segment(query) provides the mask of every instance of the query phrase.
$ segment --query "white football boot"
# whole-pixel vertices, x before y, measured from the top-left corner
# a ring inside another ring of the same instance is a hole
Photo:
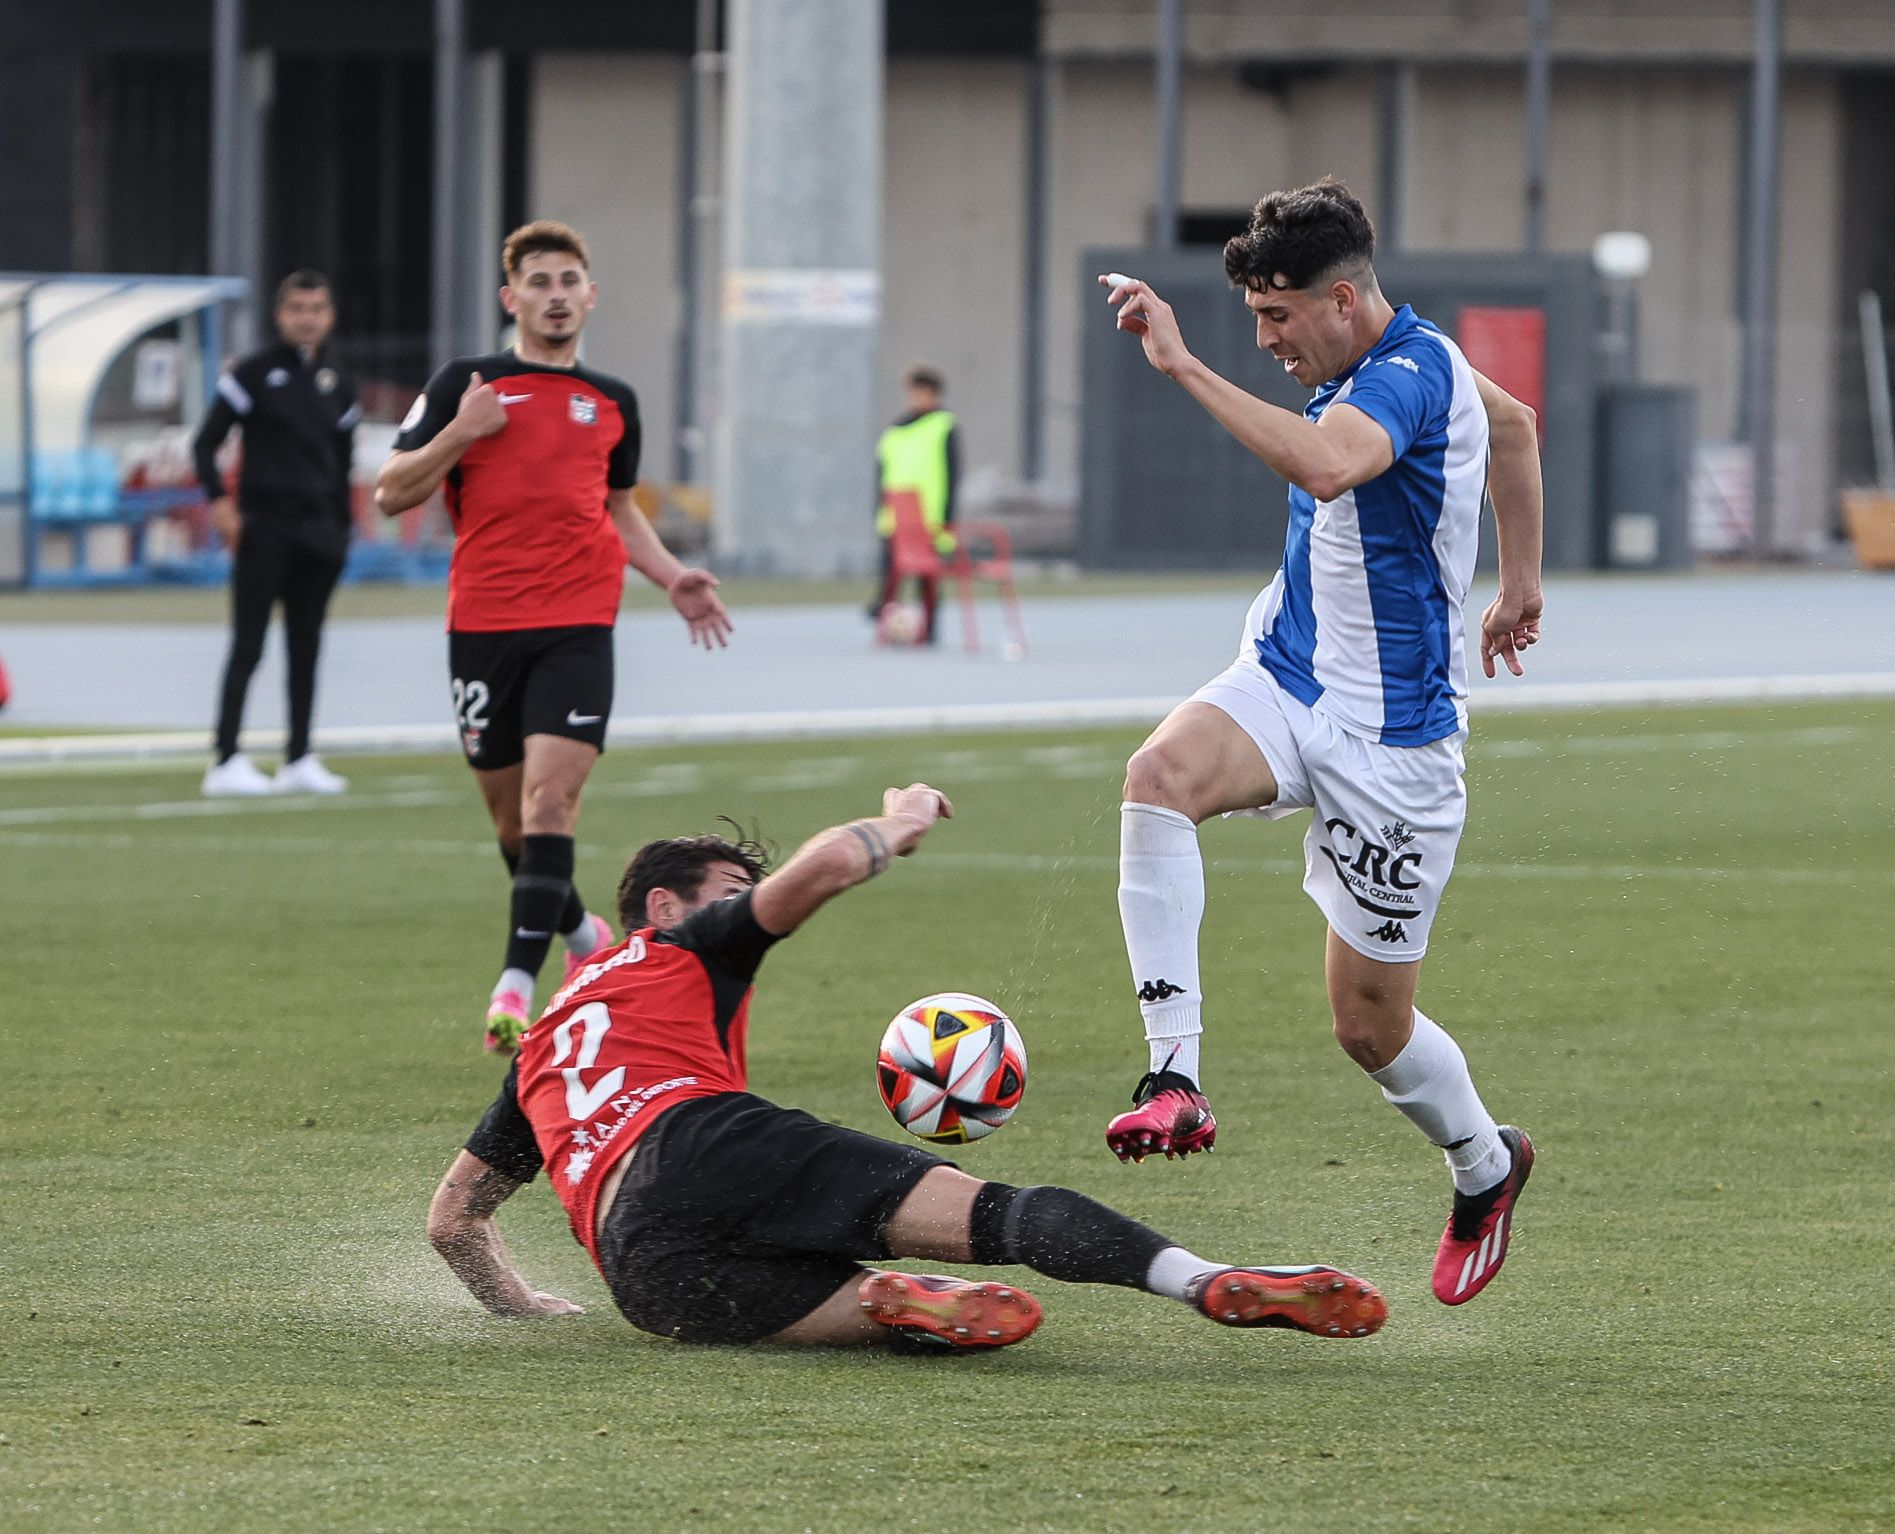
[[[278,793],[302,793],[320,795],[336,795],[344,793],[348,786],[347,780],[330,771],[314,753],[306,754],[280,767],[274,779],[274,791]]]
[[[240,752],[221,763],[213,764],[207,771],[200,786],[204,797],[249,797],[267,795],[276,790],[271,778],[258,769],[246,755]]]

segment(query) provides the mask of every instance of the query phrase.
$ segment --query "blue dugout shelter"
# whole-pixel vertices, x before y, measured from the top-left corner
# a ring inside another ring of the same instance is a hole
[[[245,296],[248,284],[237,278],[68,274],[0,273],[0,585],[20,587],[82,584],[147,579],[143,533],[151,519],[198,494],[194,489],[126,489],[119,452],[99,437],[97,412],[108,375],[128,350],[157,331],[175,330],[176,343],[154,357],[177,374],[157,381],[168,412],[187,422],[200,414],[214,389],[220,360],[219,307]],[[87,566],[88,533],[109,525],[128,529],[128,556],[108,572]],[[69,554],[54,569],[43,556],[49,539],[66,542]]]

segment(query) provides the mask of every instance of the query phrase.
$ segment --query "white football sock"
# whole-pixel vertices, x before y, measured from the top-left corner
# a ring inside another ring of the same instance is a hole
[[[1407,1045],[1389,1065],[1367,1074],[1382,1088],[1384,1097],[1444,1151],[1457,1191],[1476,1193],[1497,1184],[1509,1171],[1510,1156],[1473,1084],[1463,1052],[1450,1035],[1417,1009],[1413,1013],[1413,1032]]]
[[[1170,1245],[1153,1258],[1144,1284],[1148,1292],[1179,1300],[1186,1300],[1189,1285],[1204,1275],[1223,1271],[1226,1265],[1209,1263],[1184,1248]]]
[[[1184,814],[1161,806],[1128,802],[1121,805],[1121,844],[1118,904],[1153,1070],[1170,1068],[1197,1081],[1202,999],[1199,976],[1198,937],[1205,906],[1203,866],[1196,825]]]
[[[531,1001],[535,990],[535,977],[523,969],[509,968],[504,970],[492,993],[495,998],[508,991],[517,992]]]
[[[581,959],[588,957],[604,945],[598,933],[598,925],[590,912],[586,912],[576,927],[572,931],[559,934],[571,957]]]

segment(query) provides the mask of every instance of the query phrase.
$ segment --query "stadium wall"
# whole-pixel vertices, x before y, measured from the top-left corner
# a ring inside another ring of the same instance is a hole
[[[947,370],[969,470],[1016,477],[1020,467],[1028,63],[1018,60],[909,59],[889,67],[882,400],[891,415],[900,403],[895,376],[904,363],[926,357]],[[1694,388],[1705,440],[1735,436],[1742,297],[1739,261],[1745,74],[1737,68],[1584,64],[1562,67],[1555,76],[1547,208],[1548,248],[1583,252],[1605,230],[1635,228],[1652,237],[1655,264],[1641,286],[1642,372],[1647,381]],[[535,210],[569,217],[592,234],[607,292],[590,353],[638,383],[653,437],[668,425],[675,360],[678,161],[683,63],[649,55],[544,55],[537,64],[532,158]],[[1055,73],[1046,254],[1045,478],[1070,485],[1077,479],[1081,337],[1097,299],[1070,278],[1083,247],[1149,239],[1154,128],[1147,61],[1088,55],[1068,57]],[[1843,137],[1841,75],[1802,67],[1785,77],[1778,422],[1789,483],[1781,512],[1788,542],[1818,545],[1831,523]],[[1237,64],[1190,67],[1184,93],[1182,202],[1186,211],[1236,218],[1262,190],[1334,173],[1375,202],[1382,70],[1362,64],[1305,68],[1263,81]],[[1524,86],[1519,69],[1478,63],[1419,67],[1410,124],[1405,245],[1415,251],[1517,250],[1523,225]],[[668,461],[655,440],[648,461]]]
[[[681,216],[680,149],[686,65],[672,55],[546,53],[535,57],[527,172],[528,202],[533,217],[562,218],[585,233],[602,299],[584,339],[586,362],[630,381],[638,393],[644,438],[643,473],[661,481],[670,475],[680,323],[679,221]]]

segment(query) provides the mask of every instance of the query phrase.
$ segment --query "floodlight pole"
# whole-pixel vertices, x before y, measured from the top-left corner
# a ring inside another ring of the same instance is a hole
[[[1153,242],[1159,249],[1176,249],[1179,232],[1180,188],[1181,82],[1183,42],[1183,0],[1159,0],[1157,45],[1155,63],[1156,128],[1156,187]]]
[[[1744,250],[1747,283],[1743,348],[1743,435],[1752,450],[1753,551],[1765,557],[1778,553],[1775,496],[1775,343],[1778,248],[1779,139],[1781,21],[1778,0],[1754,0],[1754,51],[1749,108],[1749,180]]]
[[[460,336],[459,275],[460,226],[466,212],[461,206],[461,95],[465,29],[464,0],[435,0],[433,197],[432,202],[432,244],[430,269],[431,347],[435,366],[457,354]]]
[[[1526,84],[1525,247],[1529,253],[1538,255],[1545,249],[1545,198],[1547,171],[1551,83],[1551,44],[1552,0],[1531,0]]]

